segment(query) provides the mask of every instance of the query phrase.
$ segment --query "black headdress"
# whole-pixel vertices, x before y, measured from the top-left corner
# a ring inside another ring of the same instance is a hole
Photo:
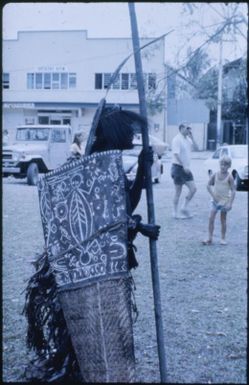
[[[107,107],[103,106],[101,112],[98,116],[99,120],[94,122],[94,126],[91,130],[92,132],[95,131],[95,137],[93,142],[89,153],[103,151],[103,149],[119,149],[121,150],[130,148],[135,129],[134,123],[140,126],[146,124],[145,119],[140,115],[132,111],[124,110],[118,105],[113,105],[115,106]]]

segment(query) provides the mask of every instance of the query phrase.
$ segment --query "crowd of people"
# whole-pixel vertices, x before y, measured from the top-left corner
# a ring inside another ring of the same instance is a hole
[[[198,146],[192,132],[191,126],[184,122],[179,125],[179,133],[173,138],[171,147],[172,151],[172,155],[171,176],[173,180],[175,191],[173,199],[173,218],[178,219],[189,219],[194,217],[189,208],[190,203],[196,193],[197,189],[191,169],[191,150],[198,151]],[[216,215],[218,211],[220,212],[221,230],[221,238],[220,245],[227,245],[226,236],[226,223],[227,213],[231,210],[235,195],[236,189],[233,176],[228,171],[232,163],[231,157],[225,156],[220,160],[220,171],[212,175],[208,182],[207,189],[211,197],[211,205],[208,226],[208,238],[202,241],[202,245],[211,245],[213,236],[214,226]],[[83,135],[80,133],[75,134],[71,149],[72,156],[79,157],[83,155],[83,151],[81,147],[83,140]],[[181,207],[179,210],[179,203],[183,190],[184,184],[187,188],[188,192],[184,199]]]

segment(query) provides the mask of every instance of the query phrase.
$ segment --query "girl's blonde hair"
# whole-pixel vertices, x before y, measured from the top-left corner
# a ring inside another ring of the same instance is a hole
[[[230,167],[231,167],[232,161],[232,159],[227,155],[223,155],[220,160],[220,163],[224,163]]]

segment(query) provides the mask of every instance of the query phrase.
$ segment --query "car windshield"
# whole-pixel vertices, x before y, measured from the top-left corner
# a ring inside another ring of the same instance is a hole
[[[41,128],[31,127],[29,128],[18,128],[16,136],[16,139],[19,141],[47,141],[49,136],[49,128]]]
[[[247,146],[240,146],[238,147],[231,147],[231,157],[234,158],[238,158],[242,159],[243,158],[247,158],[248,156],[248,150]]]

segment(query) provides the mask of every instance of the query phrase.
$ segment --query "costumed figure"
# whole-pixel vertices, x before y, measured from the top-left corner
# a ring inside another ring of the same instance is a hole
[[[153,224],[143,224],[141,215],[132,215],[139,202],[143,188],[146,183],[144,169],[145,162],[154,162],[152,149],[140,153],[138,161],[138,170],[134,183],[127,180],[122,167],[122,150],[131,149],[135,125],[143,126],[146,122],[141,116],[133,112],[123,110],[116,106],[106,107],[103,99],[96,112],[86,149],[86,155],[77,160],[69,160],[66,164],[41,178],[38,187],[40,208],[45,240],[45,252],[35,261],[36,273],[30,278],[26,291],[26,298],[24,313],[28,320],[27,345],[37,355],[26,370],[26,380],[90,382],[135,382],[135,361],[132,323],[136,310],[133,294],[134,283],[130,271],[138,265],[135,255],[133,241],[138,232],[157,240],[160,227]]]

